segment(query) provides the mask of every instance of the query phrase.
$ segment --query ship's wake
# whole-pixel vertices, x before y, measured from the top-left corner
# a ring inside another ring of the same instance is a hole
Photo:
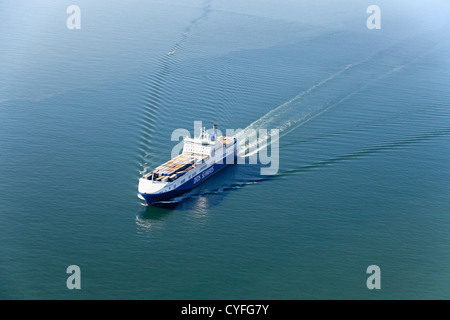
[[[268,142],[275,138],[273,129],[278,130],[278,139],[296,128],[318,116],[344,99],[334,102],[328,102],[324,101],[323,103],[308,104],[308,98],[312,97],[322,87],[354,66],[350,63],[337,72],[306,90],[289,100],[273,109],[238,133],[235,137],[240,141],[250,140],[249,142],[240,144],[239,156],[246,157],[253,155],[262,149],[266,147]],[[249,135],[254,135],[255,131],[266,128],[268,135],[257,136],[257,139],[248,139]]]
[[[391,151],[408,146],[425,142],[429,140],[449,136],[450,134],[450,127],[445,127],[404,138],[398,139],[393,141],[374,145],[361,149],[351,153],[347,153],[334,156],[327,159],[320,160],[316,162],[305,164],[285,170],[283,170],[272,176],[256,176],[248,177],[240,181],[231,181],[217,187],[211,186],[201,189],[194,189],[184,194],[169,200],[156,203],[155,205],[164,208],[174,208],[181,203],[188,199],[194,201],[205,197],[218,196],[263,182],[275,179],[282,179],[286,177],[300,173],[327,167],[350,160],[354,160],[382,153]]]
[[[261,135],[247,143],[240,143],[239,157],[248,157],[267,147],[275,139],[279,139],[326,112],[340,105],[353,96],[380,80],[397,72],[402,72],[411,64],[421,59],[432,50],[439,45],[439,41],[421,41],[422,47],[413,47],[417,42],[408,39],[376,53],[363,61],[346,64],[336,68],[321,80],[308,88],[303,90],[291,99],[277,106],[254,121],[235,136],[240,141],[245,141],[248,136],[256,131],[263,129],[267,130],[267,136]],[[392,142],[386,142],[371,146],[349,153],[337,155],[297,167],[285,169],[272,176],[254,176],[242,181],[230,181],[226,184],[216,188],[209,186],[205,188],[191,191],[185,194],[158,204],[164,206],[176,205],[186,199],[194,199],[212,195],[221,194],[246,187],[270,179],[278,179],[296,173],[330,165],[351,159],[355,159],[416,143],[439,136],[450,134],[449,128],[414,137],[408,137]],[[408,46],[409,40],[414,45]],[[322,133],[319,138],[324,138]]]
[[[274,139],[279,139],[308,122],[344,102],[357,93],[383,78],[402,70],[409,65],[421,59],[440,44],[440,40],[428,38],[428,41],[421,41],[422,46],[416,46],[417,42],[412,39],[405,40],[377,52],[364,61],[352,63],[342,66],[334,73],[303,91],[294,97],[271,110],[239,132],[236,136],[239,140],[246,142],[240,144],[239,157],[248,157],[267,147]],[[256,139],[249,139],[249,137],[261,129],[267,130],[267,135],[258,135]]]

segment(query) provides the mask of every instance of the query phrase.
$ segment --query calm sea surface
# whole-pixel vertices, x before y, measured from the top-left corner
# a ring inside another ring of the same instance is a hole
[[[368,1],[193,1],[63,1],[49,1],[1,1],[0,6],[0,299],[450,299],[450,30],[448,2],[375,1],[381,10],[381,30],[366,27]],[[228,167],[190,192],[163,206],[146,208],[136,196],[139,176],[168,160],[179,139],[171,139],[172,131],[181,128],[193,133],[195,120],[209,128],[216,122],[220,129],[279,129],[279,167],[276,175],[260,175],[264,164],[241,164]],[[68,290],[66,268],[72,264],[81,268],[81,290]],[[68,5],[77,4],[81,11],[81,29],[69,30],[66,25]],[[378,265],[381,271],[381,289],[368,290],[366,283],[369,265]]]

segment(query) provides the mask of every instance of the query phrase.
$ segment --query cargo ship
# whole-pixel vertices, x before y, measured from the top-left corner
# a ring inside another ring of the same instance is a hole
[[[183,149],[181,154],[155,168],[154,170],[144,175],[139,180],[137,197],[145,201],[147,205],[151,205],[167,201],[188,191],[194,188],[207,179],[229,164],[235,163],[238,152],[238,142],[235,137],[217,136],[217,127],[215,124],[209,135],[203,127],[200,135],[194,138],[186,137],[183,140]]]

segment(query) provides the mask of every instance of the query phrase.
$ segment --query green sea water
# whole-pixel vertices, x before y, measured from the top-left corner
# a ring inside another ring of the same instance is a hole
[[[367,8],[374,3],[366,1],[133,1],[121,2],[76,0],[70,1],[5,1],[0,3],[0,299],[446,299],[450,298],[450,74],[449,5],[444,0],[422,3],[376,1],[381,11],[381,29],[369,29]],[[260,175],[263,163],[230,165],[190,192],[164,206],[144,206],[136,195],[139,176],[168,160],[178,141],[170,138],[178,127],[193,133],[195,120],[209,127],[217,123],[220,129],[278,129],[280,133],[276,175]],[[81,29],[68,30],[66,8],[74,3],[80,7]],[[381,289],[367,289],[367,267],[380,266]],[[69,265],[80,266],[81,290],[68,290]]]

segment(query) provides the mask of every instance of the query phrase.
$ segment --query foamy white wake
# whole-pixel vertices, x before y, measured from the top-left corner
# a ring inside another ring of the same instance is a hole
[[[337,72],[294,97],[288,101],[278,106],[270,111],[235,135],[240,142],[239,156],[246,157],[253,155],[271,143],[293,130],[321,114],[343,100],[343,98],[327,102],[325,98],[313,100],[317,97],[312,97],[319,89],[354,66],[356,64],[349,64]],[[256,139],[252,138],[261,129],[267,129],[267,135],[257,135]]]
[[[286,102],[276,107],[248,126],[235,136],[240,140],[246,141],[248,136],[260,129],[267,129],[270,137],[278,139],[286,134],[318,116],[342,102],[377,80],[390,75],[403,69],[410,64],[420,60],[427,54],[437,48],[442,41],[446,41],[446,37],[438,40],[431,36],[429,42],[424,42],[423,46],[418,46],[416,41],[412,38],[395,44],[374,54],[364,61],[347,65],[340,70]],[[249,143],[241,143],[239,153],[240,157],[248,157],[265,148],[270,141],[263,134]],[[273,136],[270,129],[278,129],[278,136]]]

